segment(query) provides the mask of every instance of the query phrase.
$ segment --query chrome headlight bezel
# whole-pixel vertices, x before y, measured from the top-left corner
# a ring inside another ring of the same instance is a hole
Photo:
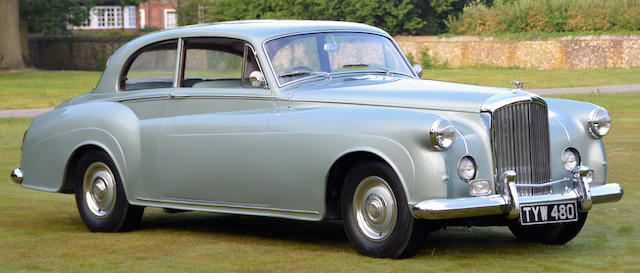
[[[611,127],[611,118],[607,110],[603,108],[599,107],[591,111],[588,117],[588,125],[589,131],[592,137],[596,138],[600,138],[606,135],[610,131]]]
[[[455,141],[456,135],[456,131],[451,121],[447,119],[443,118],[439,118],[433,122],[429,132],[431,145],[437,150],[440,151],[445,150],[452,146]]]
[[[571,172],[575,170],[575,168],[581,165],[581,156],[578,150],[573,147],[567,147],[562,151],[561,156],[561,161],[565,170],[569,172]],[[566,162],[570,159],[566,157],[570,154],[569,153],[573,154],[573,163],[569,164]]]

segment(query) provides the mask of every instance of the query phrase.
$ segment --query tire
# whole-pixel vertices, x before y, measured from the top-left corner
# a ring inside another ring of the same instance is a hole
[[[509,228],[513,235],[520,240],[530,242],[554,245],[560,245],[568,242],[578,235],[586,220],[588,213],[578,213],[578,221],[567,223],[551,224],[535,226],[522,226],[519,222],[515,221],[509,223]]]
[[[74,176],[74,190],[79,213],[83,221],[89,230],[93,232],[114,232],[127,231],[131,230],[137,226],[141,219],[144,211],[144,207],[133,206],[128,203],[120,177],[115,165],[106,152],[102,151],[89,151],[79,159]]]
[[[347,174],[341,195],[341,210],[344,228],[351,243],[360,254],[373,257],[398,258],[405,258],[413,256],[422,244],[426,235],[424,223],[414,218],[410,211],[403,189],[395,172],[385,163],[374,161],[369,161],[356,164]]]

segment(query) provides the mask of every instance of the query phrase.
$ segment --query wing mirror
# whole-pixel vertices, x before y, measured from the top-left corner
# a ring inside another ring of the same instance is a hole
[[[253,87],[264,87],[266,86],[266,82],[263,73],[259,71],[254,71],[250,73],[250,77],[249,78],[250,82]]]
[[[419,76],[417,77],[421,77],[423,72],[423,70],[420,64],[414,64],[412,67],[413,71]]]

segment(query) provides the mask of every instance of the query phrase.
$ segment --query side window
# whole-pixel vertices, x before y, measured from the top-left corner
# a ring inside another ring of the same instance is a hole
[[[127,91],[134,90],[160,88],[169,88],[173,86],[175,71],[177,48],[177,40],[172,40],[151,45],[144,48],[136,54],[133,60],[129,63],[129,67],[124,73],[121,78],[120,88]]]
[[[242,86],[242,75],[244,46],[244,42],[235,39],[219,38],[190,38],[185,40],[186,54],[185,52],[184,74],[184,78],[181,87],[207,88],[238,88]]]

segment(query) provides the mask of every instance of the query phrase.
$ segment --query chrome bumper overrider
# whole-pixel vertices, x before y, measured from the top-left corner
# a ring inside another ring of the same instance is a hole
[[[620,200],[623,195],[623,189],[619,184],[613,183],[595,187],[590,187],[590,179],[593,172],[585,167],[581,166],[574,170],[572,178],[567,178],[538,185],[522,184],[515,184],[516,174],[512,171],[508,171],[502,174],[500,182],[496,184],[499,194],[487,196],[452,199],[443,199],[422,201],[414,205],[413,214],[419,218],[433,220],[474,217],[478,216],[501,215],[511,219],[519,217],[520,205],[545,202],[577,201],[579,210],[584,213],[591,208],[591,204],[597,203],[614,202]],[[564,182],[565,188],[564,193],[554,193],[545,195],[529,196],[518,196],[517,187],[539,187],[552,185]]]
[[[23,173],[21,169],[19,168],[17,168],[13,170],[11,174],[11,179],[16,183],[21,184],[23,179]]]

